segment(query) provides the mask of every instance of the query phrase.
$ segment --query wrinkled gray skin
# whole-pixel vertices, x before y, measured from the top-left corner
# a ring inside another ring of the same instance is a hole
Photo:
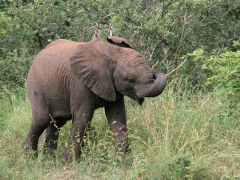
[[[128,147],[126,120],[126,116],[124,102],[124,94],[141,104],[145,97],[154,97],[160,95],[166,86],[166,76],[160,73],[155,72],[151,69],[143,55],[138,52],[127,40],[117,37],[109,36],[106,43],[96,38],[89,42],[75,42],[68,40],[61,39],[51,43],[37,55],[29,71],[27,82],[32,111],[33,120],[26,138],[23,144],[24,151],[33,150],[37,152],[39,137],[46,128],[46,135],[44,152],[49,153],[54,156],[57,145],[59,130],[67,121],[72,119],[72,127],[70,141],[68,149],[65,158],[67,161],[72,155],[72,148],[73,146],[77,159],[80,155],[83,144],[83,136],[93,116],[94,110],[100,107],[104,107],[106,116],[111,130],[114,134],[116,150],[126,152]]]

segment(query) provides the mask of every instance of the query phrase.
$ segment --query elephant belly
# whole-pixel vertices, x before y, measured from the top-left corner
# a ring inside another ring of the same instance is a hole
[[[63,99],[62,97],[52,97],[50,103],[49,109],[50,109],[49,111],[52,118],[57,119],[63,119],[68,120],[72,119],[72,116],[70,106],[69,99],[68,101]]]

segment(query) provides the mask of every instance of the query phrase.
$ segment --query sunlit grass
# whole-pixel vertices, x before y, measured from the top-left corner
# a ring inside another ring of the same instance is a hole
[[[28,98],[9,93],[2,100],[1,124],[0,131],[0,179],[229,179],[240,178],[240,123],[239,112],[230,108],[227,100],[223,97],[216,97],[211,93],[197,93],[177,91],[168,88],[160,97],[147,99],[141,107],[131,100],[126,98],[127,113],[128,119],[129,137],[131,144],[131,152],[125,156],[114,153],[114,142],[102,109],[96,110],[92,124],[92,129],[86,138],[86,145],[80,162],[62,163],[62,158],[65,152],[68,143],[71,126],[71,122],[68,122],[66,126],[62,128],[59,139],[58,155],[56,160],[47,157],[42,154],[43,141],[44,135],[41,138],[39,145],[40,154],[38,158],[34,159],[28,156],[22,154],[21,144],[25,137],[31,122],[31,111]]]

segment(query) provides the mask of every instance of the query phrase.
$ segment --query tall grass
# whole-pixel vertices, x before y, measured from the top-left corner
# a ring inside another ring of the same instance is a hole
[[[114,153],[113,140],[107,124],[106,118],[102,109],[96,110],[92,123],[92,129],[86,138],[86,144],[80,162],[62,163],[62,158],[65,152],[69,137],[71,125],[71,121],[61,130],[58,151],[58,155],[55,160],[42,155],[41,151],[43,146],[43,137],[41,138],[39,148],[40,151],[38,159],[34,159],[22,154],[21,144],[27,133],[31,120],[31,110],[27,96],[20,96],[8,92],[1,98],[0,135],[0,179],[94,179],[194,179],[233,179],[240,178],[240,122],[239,111],[230,107],[227,99],[223,97],[216,97],[211,93],[194,93],[190,91],[183,91],[184,87],[180,85],[177,90],[172,89],[173,85],[170,84],[162,95],[156,98],[145,99],[145,103],[141,107],[131,100],[126,98],[127,113],[128,119],[129,137],[131,144],[131,153],[124,155]]]

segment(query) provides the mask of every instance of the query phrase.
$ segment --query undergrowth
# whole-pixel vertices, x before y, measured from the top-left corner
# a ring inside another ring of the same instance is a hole
[[[240,124],[239,111],[230,106],[227,98],[215,96],[213,93],[199,93],[188,91],[184,91],[180,83],[178,90],[173,90],[169,84],[163,94],[156,98],[145,99],[145,103],[141,107],[127,97],[126,104],[131,152],[126,155],[118,154],[114,153],[114,142],[102,109],[96,110],[92,123],[92,128],[85,139],[86,143],[80,162],[63,163],[62,158],[64,155],[68,143],[71,126],[71,121],[61,129],[58,146],[58,154],[56,159],[50,158],[42,154],[44,135],[41,138],[39,144],[39,156],[36,160],[22,154],[21,144],[27,133],[31,120],[31,109],[27,95],[19,95],[8,92],[2,93],[1,101],[0,128],[0,179],[117,179],[162,179],[166,180],[187,179],[235,179],[240,178]]]

